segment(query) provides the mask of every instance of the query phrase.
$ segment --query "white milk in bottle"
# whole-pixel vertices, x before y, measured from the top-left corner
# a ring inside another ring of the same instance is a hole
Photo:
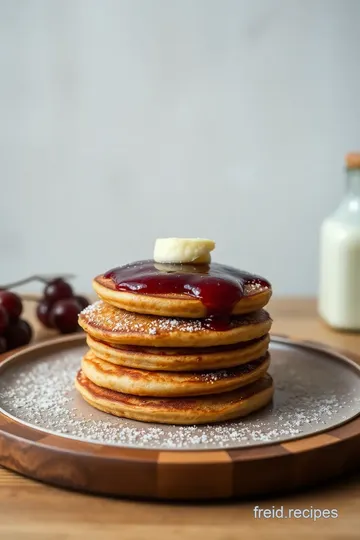
[[[360,153],[351,153],[346,158],[346,166],[347,188],[346,193],[339,206],[331,216],[324,220],[321,230],[320,249],[320,276],[319,299],[319,314],[327,324],[335,329],[344,330],[360,331]]]

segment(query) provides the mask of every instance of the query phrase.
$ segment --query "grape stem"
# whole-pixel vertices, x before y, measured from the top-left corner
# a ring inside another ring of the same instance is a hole
[[[27,284],[34,281],[39,281],[44,284],[48,284],[50,281],[54,279],[54,276],[46,277],[39,275],[33,275],[29,277],[3,286],[0,286],[0,290],[6,290],[10,289]],[[70,279],[74,277],[74,275],[72,274],[66,274],[61,276],[57,275],[56,278],[66,279]]]

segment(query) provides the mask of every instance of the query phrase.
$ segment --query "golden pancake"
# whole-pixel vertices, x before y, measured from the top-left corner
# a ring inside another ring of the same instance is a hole
[[[100,301],[82,310],[79,316],[79,324],[92,338],[108,343],[160,347],[207,347],[231,344],[240,342],[249,341],[266,335],[270,330],[272,321],[268,313],[264,310],[237,317],[232,317],[224,330],[209,330],[209,321],[205,319],[185,319],[161,317],[152,315],[139,314],[122,310]]]
[[[149,398],[124,394],[102,388],[91,382],[80,369],[75,382],[77,389],[89,404],[98,409],[116,416],[123,417],[145,422],[186,425],[204,424],[229,420],[245,416],[267,405],[271,400],[274,392],[272,378],[268,374],[252,384],[234,391],[216,395],[198,397],[176,398]]]
[[[200,372],[171,372],[142,370],[116,365],[97,358],[90,350],[82,359],[81,368],[86,377],[98,386],[122,393],[142,396],[165,397],[180,397],[194,395],[215,394],[232,390],[250,384],[263,376],[266,372],[270,363],[270,356],[267,352],[265,357],[243,365],[226,370],[219,370]]]
[[[87,337],[87,344],[97,357],[111,363],[128,367],[153,371],[198,371],[227,368],[250,362],[265,355],[271,338],[267,333],[263,338],[237,344],[206,348],[169,348],[145,347],[126,345],[112,345],[96,340],[89,335]]]
[[[201,300],[184,295],[175,294],[157,295],[148,295],[124,291],[118,291],[113,281],[103,275],[99,275],[94,279],[92,284],[95,291],[102,300],[119,308],[139,313],[171,317],[202,318],[207,316],[207,311]],[[272,293],[271,288],[258,291],[249,287],[245,292],[245,296],[237,302],[232,311],[232,315],[237,315],[249,313],[263,308],[270,300]]]

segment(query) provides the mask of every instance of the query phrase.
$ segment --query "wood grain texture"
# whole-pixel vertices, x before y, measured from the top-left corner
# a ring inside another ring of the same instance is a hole
[[[246,535],[247,539],[284,539],[290,536],[295,540],[302,538],[349,539],[358,538],[360,494],[360,476],[355,476],[324,487],[301,493],[263,500],[255,499],[250,502],[230,502],[220,505],[198,505],[134,502],[93,497],[53,488],[25,478],[0,468],[0,538],[10,540],[23,538],[41,540],[85,537],[90,540],[106,534],[107,538],[137,539],[143,537],[148,539],[197,538],[201,535],[210,539],[223,539],[234,540]],[[273,331],[299,338],[322,341],[336,347],[355,352],[360,351],[360,335],[333,333],[316,318],[313,301],[301,300],[271,301],[270,310],[275,320]],[[289,508],[336,508],[340,514],[337,520],[322,519],[315,522],[304,519],[273,520],[265,519],[254,519],[254,503],[266,508],[284,506],[285,511]],[[277,461],[285,452],[290,458],[295,455],[279,447],[271,456],[273,467],[265,469],[274,476],[281,474]],[[359,423],[354,431],[345,425],[333,430],[332,436],[337,437],[347,430],[346,440],[355,439],[360,429]],[[360,454],[356,444],[347,449],[350,461]],[[235,464],[246,458],[245,453],[241,459],[238,450],[228,452]],[[341,467],[345,471],[349,463],[345,461]],[[261,459],[256,460],[254,455],[253,463],[261,464]],[[263,449],[257,449],[260,459]],[[238,482],[244,482],[240,476]],[[27,306],[28,313],[32,306]],[[257,473],[262,473],[258,466]],[[51,446],[49,439],[46,444]],[[42,332],[42,338],[47,336]]]
[[[158,462],[158,494],[159,498],[170,499],[192,499],[196,500],[201,499],[226,498],[233,496],[233,465],[231,457],[226,451],[204,452],[160,452]]]
[[[345,432],[339,426],[336,437],[328,430],[324,433],[298,440],[229,452],[225,449],[214,451],[154,451],[106,446],[49,434],[10,418],[0,412],[0,462],[3,466],[30,477],[55,485],[93,493],[120,496],[178,500],[218,499],[289,491],[336,476],[358,465],[357,454],[360,450],[360,433],[356,419],[347,423]],[[84,336],[80,334],[74,336],[59,338],[28,347],[11,358],[10,362],[23,366],[41,358],[80,346],[84,343]],[[325,349],[318,344],[312,345],[307,341],[306,348],[314,348],[322,353]],[[302,341],[288,341],[291,356],[291,344],[301,345]]]

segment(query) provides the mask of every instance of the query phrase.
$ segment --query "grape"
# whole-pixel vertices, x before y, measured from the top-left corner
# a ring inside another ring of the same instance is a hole
[[[79,295],[75,296],[75,298],[78,302],[80,304],[81,310],[85,309],[90,303],[86,297]]]
[[[12,292],[7,290],[0,290],[0,304],[6,311],[11,322],[14,322],[18,320],[22,312],[23,307],[21,299],[19,296]]]
[[[53,326],[58,329],[61,333],[65,334],[75,332],[78,328],[78,315],[81,310],[81,307],[78,301],[74,298],[67,298],[69,299],[60,300],[52,307],[50,315],[50,321]]]
[[[45,288],[44,295],[46,300],[54,304],[56,302],[63,299],[71,298],[73,295],[73,290],[71,286],[61,278],[57,278],[57,279],[50,281]]]
[[[5,353],[7,349],[7,345],[6,340],[4,337],[0,337],[0,354]]]
[[[36,309],[36,313],[38,318],[43,325],[48,328],[54,328],[50,320],[51,309],[53,305],[52,303],[45,299],[42,299],[38,304]]]
[[[4,307],[0,305],[0,335],[2,335],[5,331],[9,323],[9,318],[7,313]]]
[[[32,336],[32,330],[30,325],[24,320],[20,319],[14,324],[10,325],[5,334],[5,338],[7,343],[7,350],[11,350],[28,344],[31,340]]]

